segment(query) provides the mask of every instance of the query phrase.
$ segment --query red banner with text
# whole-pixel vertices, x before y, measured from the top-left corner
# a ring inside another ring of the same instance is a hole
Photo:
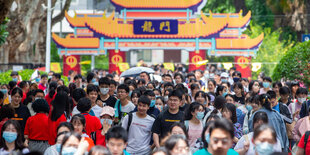
[[[204,71],[206,66],[206,64],[202,62],[205,61],[206,57],[206,50],[201,50],[197,51],[189,52],[189,72],[196,70],[199,70],[197,69]]]
[[[80,56],[78,55],[72,55],[68,56],[63,56],[63,74],[64,76],[68,76],[70,70],[77,72],[79,74],[81,73],[80,60]]]
[[[124,52],[119,51],[115,50],[108,50],[109,58],[109,73],[115,72],[119,74],[122,72],[120,72],[119,63],[127,62],[126,61],[126,53]]]
[[[251,72],[251,57],[237,56],[235,56],[234,63],[235,61],[235,66],[237,71],[241,72],[242,76],[242,78],[249,78],[250,81],[252,76],[251,74],[252,70]]]

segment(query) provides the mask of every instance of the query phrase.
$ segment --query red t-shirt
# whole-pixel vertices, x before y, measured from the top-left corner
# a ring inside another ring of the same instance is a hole
[[[49,105],[51,111],[52,104],[51,103],[54,99],[56,95],[56,92],[53,97],[54,98],[50,98],[49,94],[46,95],[45,98]]]
[[[46,85],[45,87],[41,82],[38,86],[38,89],[40,89],[44,91],[46,89]]]
[[[307,141],[306,148],[304,148],[304,145],[305,133],[300,140],[298,144],[298,147],[301,148],[305,149],[305,155],[310,155],[310,136]]]
[[[49,128],[48,123],[48,117],[46,114],[42,113],[37,113],[36,115],[29,117],[27,121],[25,126],[24,135],[28,135],[28,138],[31,140],[42,140],[46,141],[49,139],[49,135],[48,128]]]
[[[96,132],[96,136],[95,134],[96,138],[96,143],[95,141],[96,145],[100,145],[106,147],[105,135],[102,135],[101,132],[103,131],[99,130],[97,131]]]
[[[57,135],[57,128],[61,122],[65,122],[67,121],[65,116],[64,114],[59,117],[58,120],[54,121],[51,120],[51,114],[50,114],[48,119],[49,133],[49,138],[48,140],[50,145],[54,145],[55,143],[55,142]]]
[[[101,129],[102,127],[100,120],[95,116],[91,116],[90,114],[86,113],[81,113],[84,115],[86,122],[85,130],[87,135],[90,137],[92,132],[94,132]]]
[[[27,96],[27,94],[23,92],[23,96],[21,102],[23,103]]]

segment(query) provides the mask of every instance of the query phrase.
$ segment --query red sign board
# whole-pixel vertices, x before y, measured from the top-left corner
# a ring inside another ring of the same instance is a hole
[[[63,75],[68,76],[70,70],[76,71],[76,72],[80,74],[81,73],[80,60],[80,56],[78,55],[72,55],[68,56],[63,56]]]
[[[250,78],[252,77],[251,72],[251,57],[237,56],[235,56],[235,64],[236,70],[241,72],[242,76],[242,78]]]
[[[189,53],[189,63],[190,61],[189,68],[189,72],[200,69],[200,70],[204,71],[206,66],[207,65],[203,64],[197,63],[203,61],[206,59],[206,51],[204,50],[198,50],[200,51],[190,52]]]

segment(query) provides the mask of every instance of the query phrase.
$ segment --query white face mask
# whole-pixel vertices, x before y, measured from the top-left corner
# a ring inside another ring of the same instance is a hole
[[[100,92],[104,95],[105,95],[109,92],[109,88],[100,88]]]
[[[300,103],[304,103],[306,100],[306,98],[297,98]]]
[[[169,98],[167,97],[169,96],[164,96],[164,101],[167,102]]]

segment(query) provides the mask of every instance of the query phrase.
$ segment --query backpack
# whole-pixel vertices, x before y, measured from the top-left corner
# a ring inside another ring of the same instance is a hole
[[[132,113],[128,113],[128,123],[126,131],[127,130],[128,133],[129,131],[129,129],[132,122],[133,117],[133,113],[131,112]],[[153,115],[148,115],[154,118],[155,119],[157,118]]]
[[[189,129],[189,120],[185,120],[184,122],[185,128],[186,126],[186,131],[190,130]],[[204,121],[202,121],[203,129],[205,126],[205,125]]]

